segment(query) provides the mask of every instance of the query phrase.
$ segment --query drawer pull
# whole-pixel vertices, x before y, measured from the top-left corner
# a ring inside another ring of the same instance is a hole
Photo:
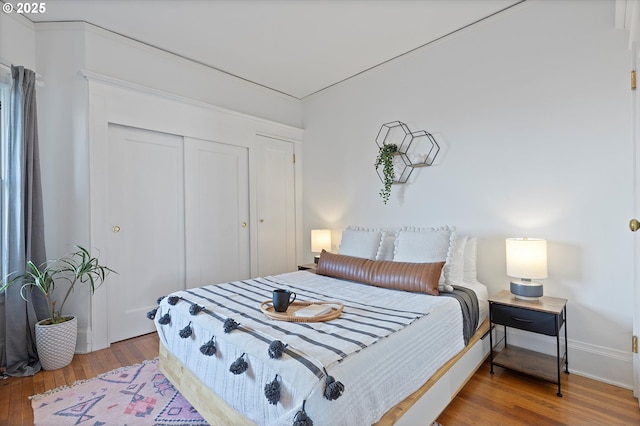
[[[511,318],[516,321],[520,322],[529,323],[533,323],[533,320],[529,320],[515,317],[512,316]]]

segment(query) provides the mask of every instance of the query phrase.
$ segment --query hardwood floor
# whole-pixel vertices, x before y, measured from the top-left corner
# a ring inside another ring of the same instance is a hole
[[[499,367],[494,367],[494,375],[489,374],[489,364],[488,359],[467,383],[437,420],[444,426],[488,425],[640,425],[640,408],[631,391],[606,384],[573,374],[562,374],[561,384],[563,397],[556,396],[557,385],[505,370]]]
[[[122,367],[138,363],[158,356],[158,349],[159,341],[156,332],[136,338],[112,344],[110,348],[87,354],[77,354],[69,366],[53,371],[41,371],[32,377],[18,378],[9,378],[5,380],[0,380],[0,425],[33,425],[33,414],[28,396],[42,393],[60,386],[70,385],[79,380],[89,379],[106,372]]]
[[[533,379],[496,367],[494,376],[489,374],[488,363],[484,363],[438,419],[443,426],[474,425],[640,425],[640,408],[631,391],[605,384],[572,374],[563,376],[562,386],[563,398],[556,397],[557,385]],[[133,364],[158,356],[158,335],[153,333],[113,344],[110,348],[92,353],[76,355],[70,366],[54,371],[42,371],[32,377],[0,379],[0,425],[30,425],[34,423],[29,396],[65,385],[71,385],[77,380],[85,380],[114,369]]]

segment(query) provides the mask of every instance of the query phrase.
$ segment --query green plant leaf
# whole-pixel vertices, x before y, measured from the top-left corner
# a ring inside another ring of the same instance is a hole
[[[391,192],[392,185],[395,180],[395,171],[393,165],[393,158],[398,151],[398,146],[395,144],[385,144],[379,148],[379,152],[374,165],[376,170],[381,166],[384,168],[382,169],[383,175],[383,187],[379,194],[383,200],[385,206],[388,202]]]
[[[60,315],[65,303],[78,282],[88,284],[92,294],[105,280],[108,274],[115,271],[105,266],[99,264],[98,258],[92,256],[88,250],[80,246],[76,246],[76,251],[61,258],[49,261],[39,266],[29,260],[24,272],[13,272],[6,277],[0,285],[0,290],[4,290],[15,283],[21,282],[20,294],[24,300],[28,300],[28,291],[35,289],[39,290],[46,298],[52,323],[60,323],[66,320]],[[58,304],[54,294],[56,283],[67,282],[67,288],[62,303]]]

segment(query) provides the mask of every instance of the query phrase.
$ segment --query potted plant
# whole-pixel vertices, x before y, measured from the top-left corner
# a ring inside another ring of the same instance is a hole
[[[98,286],[102,284],[109,272],[114,272],[109,268],[98,263],[97,257],[93,257],[88,250],[80,246],[76,246],[76,251],[58,259],[48,261],[39,266],[28,260],[26,271],[22,272],[12,272],[0,285],[0,292],[17,282],[21,284],[20,294],[24,300],[28,300],[26,291],[38,290],[43,294],[46,300],[50,317],[40,321],[35,325],[36,345],[42,366],[45,370],[52,370],[64,367],[70,363],[74,355],[77,336],[77,317],[62,314],[64,305],[78,282],[88,285],[92,294]],[[60,304],[54,295],[56,285],[66,284],[66,291]]]
[[[391,193],[391,189],[392,185],[395,180],[395,173],[393,163],[393,157],[398,153],[398,146],[395,144],[383,144],[380,148],[374,165],[377,171],[380,166],[382,166],[382,174],[383,188],[379,194],[382,197],[384,204],[387,204]]]

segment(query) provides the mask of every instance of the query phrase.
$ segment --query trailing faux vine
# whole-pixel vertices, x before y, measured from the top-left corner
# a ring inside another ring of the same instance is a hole
[[[382,164],[383,168],[383,188],[379,194],[382,198],[385,205],[387,204],[391,193],[391,188],[395,178],[395,173],[393,165],[393,158],[398,150],[398,146],[395,144],[385,144],[380,147],[375,163],[376,171]]]

